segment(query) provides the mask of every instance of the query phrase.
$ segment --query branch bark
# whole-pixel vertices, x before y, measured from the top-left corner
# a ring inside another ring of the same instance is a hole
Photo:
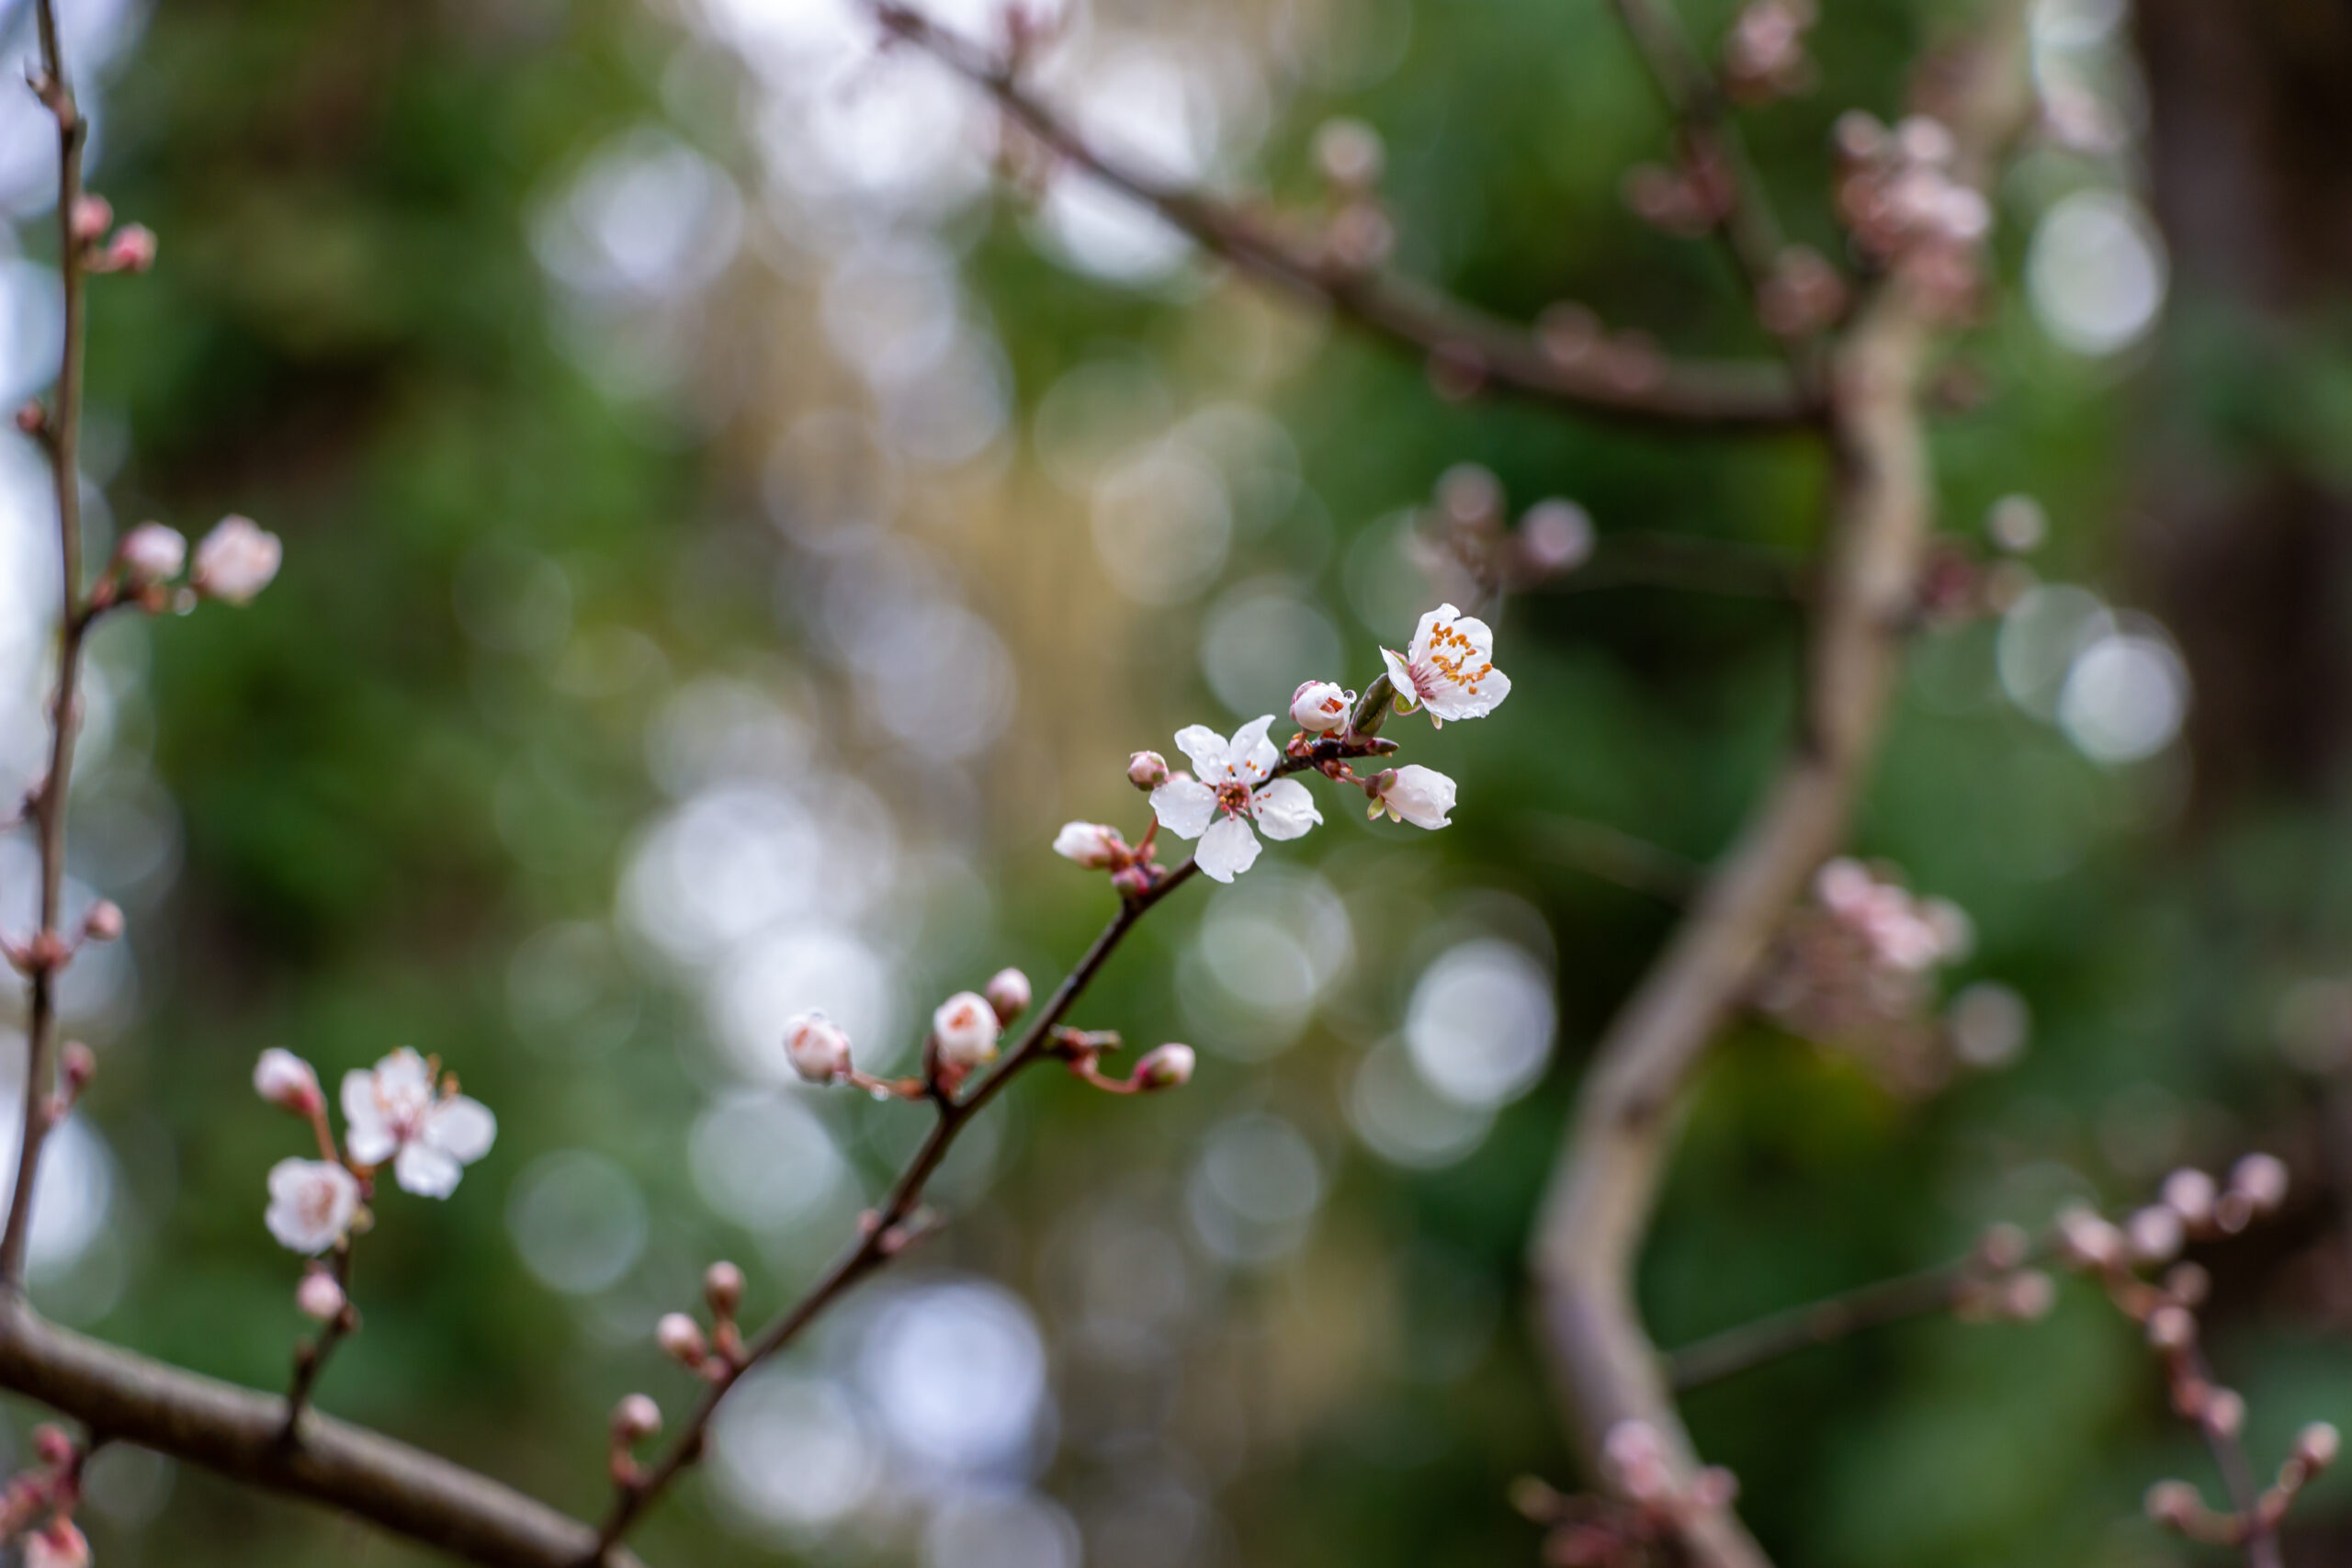
[[[485,1568],[576,1568],[597,1548],[594,1529],[472,1470],[313,1411],[304,1416],[299,1444],[285,1441],[286,1401],[180,1370],[51,1325],[17,1298],[0,1303],[0,1385],[84,1423],[94,1439],[128,1441],[271,1491],[321,1503]],[[605,1559],[611,1568],[642,1568],[633,1555],[616,1550]]]
[[[1800,731],[1756,812],[1668,944],[1610,1027],[1586,1078],[1543,1206],[1532,1255],[1548,1350],[1577,1439],[1590,1463],[1619,1422],[1641,1421],[1657,1432],[1684,1486],[1699,1467],[1657,1352],[1642,1325],[1634,1287],[1639,1250],[1672,1144],[1680,1096],[1709,1044],[1750,983],[1783,917],[1817,865],[1839,846],[1882,722],[1933,502],[1917,389],[1934,333],[1922,301],[1897,274],[1867,303],[1830,354],[1827,397],[1838,477],[1812,619]],[[1967,177],[1984,185],[1992,159],[2024,110],[2021,7],[2007,4],[1975,48],[1951,109]],[[1685,1527],[1685,1550],[1699,1568],[1762,1568],[1768,1559],[1728,1508],[1695,1515]]]
[[[1687,429],[1770,432],[1810,424],[1818,412],[1782,367],[1769,363],[1674,360],[1653,375],[1628,379],[1589,364],[1548,354],[1534,334],[1430,287],[1387,272],[1356,270],[1308,254],[1243,212],[1102,153],[1022,85],[1014,72],[981,47],[892,0],[878,0],[876,12],[889,35],[930,55],[992,96],[1002,112],[1055,155],[1159,214],[1202,246],[1250,274],[1322,299],[1360,327],[1401,346],[1466,367],[1487,384],[1594,416]]]

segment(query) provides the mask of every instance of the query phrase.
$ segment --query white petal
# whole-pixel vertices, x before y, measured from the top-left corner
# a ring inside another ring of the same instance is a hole
[[[1494,635],[1489,626],[1481,619],[1472,616],[1462,616],[1453,621],[1453,630],[1467,639],[1477,651],[1482,662],[1491,660],[1494,642]]]
[[[397,1139],[381,1116],[376,1097],[374,1073],[355,1068],[345,1075],[341,1089],[341,1101],[346,1122],[345,1145],[350,1159],[361,1165],[377,1165],[392,1156],[398,1146]]]
[[[405,1190],[417,1195],[439,1199],[447,1197],[457,1187],[463,1171],[461,1162],[450,1155],[419,1141],[401,1149],[393,1165],[397,1183]]]
[[[426,1120],[424,1142],[464,1164],[481,1158],[490,1150],[498,1130],[494,1114],[478,1100],[460,1095],[438,1103]]]
[[[1226,739],[1205,726],[1192,725],[1177,732],[1175,739],[1178,747],[1189,760],[1197,777],[1214,784],[1229,781],[1232,775],[1227,761],[1228,748]]]
[[[1249,824],[1238,817],[1227,817],[1203,834],[1195,858],[1202,871],[1214,880],[1227,884],[1255,863],[1262,849]]]
[[[1381,653],[1395,697],[1394,705],[1396,712],[1408,714],[1415,710],[1417,704],[1417,694],[1405,660],[1393,651],[1383,648]]]
[[[1425,660],[1430,649],[1433,631],[1440,624],[1449,624],[1458,617],[1460,612],[1450,603],[1443,603],[1435,609],[1425,614],[1418,623],[1413,639],[1409,646],[1409,660],[1417,662]]]
[[[1234,733],[1228,751],[1229,761],[1238,772],[1237,775],[1255,784],[1270,777],[1281,755],[1267,736],[1275,716],[1265,715],[1246,724]]]
[[[1489,670],[1478,678],[1476,694],[1464,686],[1441,679],[1426,700],[1427,708],[1434,721],[1474,718],[1490,714],[1509,694],[1511,685],[1509,678],[1498,670]]]
[[[1455,781],[1442,773],[1415,763],[1398,769],[1396,784],[1384,796],[1382,801],[1393,818],[1428,830],[1450,826],[1449,814],[1456,800]]]
[[[379,1059],[375,1070],[379,1089],[389,1096],[397,1097],[403,1094],[420,1092],[428,1097],[432,1090],[432,1073],[424,1057],[413,1048],[403,1046]]]
[[[1295,840],[1322,821],[1310,791],[1295,779],[1283,778],[1266,784],[1256,793],[1254,800],[1258,823],[1267,837],[1279,841]]]
[[[1155,788],[1148,802],[1162,826],[1182,839],[1198,838],[1209,825],[1216,811],[1216,792],[1198,780],[1171,780]]]

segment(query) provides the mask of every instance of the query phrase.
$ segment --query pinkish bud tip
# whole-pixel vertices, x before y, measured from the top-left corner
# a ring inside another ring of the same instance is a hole
[[[2163,1480],[2151,1486],[2145,1495],[2143,1506],[2149,1518],[2154,1522],[2177,1530],[2185,1530],[2202,1509],[2202,1503],[2195,1488],[2184,1480]]]
[[[1139,1059],[1134,1071],[1134,1081],[1143,1089],[1155,1090],[1183,1086],[1192,1077],[1196,1063],[1195,1052],[1188,1045],[1171,1043],[1157,1047]]]
[[[36,1427],[32,1435],[35,1454],[41,1463],[51,1468],[62,1467],[72,1462],[76,1451],[75,1444],[69,1434],[54,1424],[44,1423]]]
[[[2267,1213],[2275,1210],[2283,1202],[2290,1187],[2290,1174],[2283,1161],[2264,1152],[2246,1155],[2232,1168],[2231,1190],[2242,1196],[2256,1214]]]
[[[77,1096],[94,1079],[97,1066],[96,1055],[91,1047],[80,1041],[69,1041],[62,1047],[60,1071],[68,1096]]]
[[[2312,1472],[2324,1469],[2335,1462],[2340,1452],[2340,1435],[2336,1427],[2327,1422],[2314,1422],[2301,1428],[2295,1438],[2293,1452]]]
[[[695,1321],[683,1313],[672,1313],[663,1315],[657,1324],[655,1337],[657,1345],[663,1353],[690,1370],[699,1367],[708,1355],[707,1344],[702,1330]]]
[[[153,266],[157,255],[159,243],[154,232],[142,225],[130,224],[117,231],[106,249],[105,261],[110,270],[135,273],[145,272]]]
[[[85,193],[75,200],[71,213],[71,231],[76,241],[86,244],[103,236],[113,226],[113,212],[110,203],[103,197]]]
[[[39,400],[28,400],[18,408],[14,417],[17,428],[24,434],[34,434],[44,429],[47,422],[47,410]]]
[[[745,1278],[741,1269],[730,1261],[722,1260],[712,1263],[706,1270],[703,1281],[705,1299],[716,1318],[730,1319],[736,1315],[745,1289]]]
[[[84,919],[84,934],[87,940],[98,942],[109,942],[120,939],[124,930],[124,916],[119,907],[109,900],[102,899],[92,906]]]
[[[629,1393],[616,1405],[611,1420],[611,1430],[616,1442],[625,1446],[633,1444],[658,1434],[662,1427],[662,1414],[654,1401],[643,1393]]]
[[[332,1322],[343,1313],[346,1303],[346,1293],[332,1275],[323,1270],[314,1269],[306,1273],[298,1286],[295,1303],[302,1314],[322,1324]]]
[[[1164,757],[1156,751],[1141,750],[1132,754],[1126,769],[1126,777],[1137,789],[1148,792],[1167,782],[1170,771]]]
[[[1028,1010],[1033,998],[1031,984],[1023,972],[1009,965],[991,977],[984,988],[984,995],[1001,1024],[1008,1024]]]
[[[257,1061],[253,1080],[255,1092],[266,1102],[295,1114],[309,1116],[323,1108],[324,1100],[315,1072],[306,1061],[281,1047],[266,1048]]]

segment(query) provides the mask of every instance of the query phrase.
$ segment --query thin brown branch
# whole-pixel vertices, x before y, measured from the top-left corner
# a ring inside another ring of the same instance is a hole
[[[1734,597],[1785,601],[1802,601],[1809,588],[1805,564],[1784,551],[1742,542],[1659,532],[1611,533],[1597,543],[1591,558],[1546,585],[1554,592],[1571,593],[1629,587],[1647,587]]]
[[[295,1370],[287,1398],[282,1428],[283,1440],[290,1444],[300,1440],[301,1420],[328,1359],[345,1338],[357,1328],[357,1311],[349,1295],[355,1239],[347,1236],[334,1251],[331,1272],[344,1301],[341,1310],[322,1325],[315,1340],[302,1342],[296,1352]],[[327,1153],[334,1154],[330,1142]]]
[[[1673,906],[1684,905],[1696,893],[1703,879],[1702,869],[1672,852],[1604,823],[1556,814],[1528,818],[1529,840],[1549,856],[1583,873]]]
[[[1830,355],[1827,387],[1840,470],[1814,604],[1799,734],[1756,811],[1676,933],[1606,1032],[1587,1077],[1546,1196],[1532,1250],[1547,1340],[1564,1402],[1589,1462],[1620,1422],[1643,1422],[1659,1436],[1679,1484],[1688,1487],[1699,1465],[1634,1301],[1634,1270],[1673,1138],[1679,1097],[1721,1025],[1750,986],[1783,918],[1817,865],[1840,845],[1895,674],[1898,631],[1909,610],[1933,500],[1917,393],[1934,333],[1922,299],[1897,276],[1865,306]],[[1970,178],[1984,183],[1987,159],[2025,106],[2019,6],[2007,5],[1976,50],[1952,116]],[[1728,1508],[1694,1516],[1684,1529],[1685,1553],[1700,1568],[1761,1568],[1766,1557]]]
[[[88,620],[82,604],[82,554],[78,459],[85,309],[85,249],[75,229],[86,122],[79,115],[65,70],[54,0],[36,0],[42,76],[33,85],[58,125],[60,174],[57,206],[64,346],[53,403],[43,426],[44,443],[52,468],[60,535],[62,576],[59,669],[51,711],[51,742],[48,771],[34,806],[41,874],[39,929],[30,944],[28,1040],[19,1151],[8,1215],[0,1235],[0,1293],[21,1290],[40,1157],[51,1123],[57,1029],[56,980],[66,956],[60,934],[64,879],[66,811],[79,711],[81,652]]]
[[[1670,1383],[1677,1394],[1711,1384],[1803,1350],[1834,1343],[1870,1329],[1958,1308],[1983,1284],[1984,1269],[1973,1256],[1865,1285],[1724,1331],[1673,1351],[1668,1359]]]
[[[270,1491],[317,1502],[484,1568],[576,1568],[597,1546],[593,1529],[463,1466],[313,1412],[305,1418],[300,1445],[283,1443],[285,1403],[279,1396],[232,1386],[110,1347],[47,1323],[20,1300],[0,1301],[0,1387],[33,1399],[85,1424],[94,1438],[130,1442]],[[639,1568],[635,1556],[616,1550],[605,1559],[611,1568]]]
[[[876,12],[890,36],[924,51],[989,94],[1007,116],[1052,154],[1156,211],[1197,243],[1244,271],[1316,297],[1374,334],[1462,370],[1469,379],[1593,415],[1681,427],[1773,432],[1813,423],[1815,412],[1783,368],[1774,364],[1678,360],[1634,374],[1554,355],[1531,333],[1421,284],[1390,273],[1358,269],[1310,254],[1240,210],[1117,160],[1096,147],[1023,85],[1013,70],[982,47],[892,0],[876,0]]]

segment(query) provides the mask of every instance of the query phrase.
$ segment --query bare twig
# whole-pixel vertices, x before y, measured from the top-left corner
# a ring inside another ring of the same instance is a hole
[[[1118,161],[1100,150],[1026,89],[1011,68],[982,47],[892,0],[876,0],[876,12],[890,35],[931,55],[993,96],[1002,111],[1052,153],[1154,210],[1204,247],[1246,271],[1317,297],[1374,334],[1457,367],[1477,380],[1589,414],[1683,427],[1770,431],[1808,424],[1816,412],[1783,368],[1774,364],[1678,360],[1634,376],[1547,353],[1533,334],[1420,284],[1385,272],[1362,270],[1308,254],[1241,211]]]
[[[1737,998],[1745,994],[1783,918],[1816,866],[1838,846],[1874,742],[1894,672],[1897,634],[1908,613],[1932,499],[1917,392],[1933,333],[1923,302],[1899,276],[1868,303],[1831,354],[1827,385],[1839,474],[1814,604],[1800,734],[1748,825],[1600,1044],[1554,1173],[1532,1249],[1548,1340],[1564,1400],[1589,1461],[1621,1421],[1644,1422],[1659,1435],[1679,1485],[1689,1486],[1699,1467],[1634,1299],[1634,1269],[1666,1160],[1681,1091]],[[2019,6],[2008,5],[1976,50],[1965,92],[1955,95],[1954,123],[1968,176],[1982,185],[1988,159],[2025,105]],[[1683,1547],[1699,1568],[1759,1568],[1766,1557],[1728,1508],[1697,1515],[1685,1527]]]
[[[357,1309],[349,1298],[354,1242],[348,1235],[334,1250],[330,1273],[343,1300],[341,1309],[322,1325],[315,1340],[303,1342],[296,1351],[294,1374],[286,1401],[282,1438],[288,1445],[300,1441],[301,1419],[327,1360],[344,1339],[357,1327]]]
[[[49,768],[34,806],[41,873],[40,923],[29,947],[28,1017],[20,1145],[11,1202],[0,1243],[0,1293],[20,1291],[40,1152],[51,1122],[51,1090],[57,1034],[56,981],[66,954],[60,932],[65,867],[65,820],[78,714],[81,651],[89,619],[82,602],[82,552],[78,460],[86,276],[83,243],[74,229],[86,124],[79,115],[66,73],[53,0],[35,0],[42,72],[33,85],[58,127],[60,175],[57,204],[64,344],[53,403],[41,428],[53,474],[61,547],[62,604],[59,671],[51,709],[51,742]]]
[[[1809,588],[1804,564],[1786,552],[1748,543],[1668,533],[1632,532],[1608,534],[1596,544],[1592,558],[1546,584],[1550,591],[1569,593],[1628,587],[1649,587],[1735,597],[1788,601],[1802,600]]]
[[[1564,863],[1588,874],[1676,907],[1687,903],[1702,883],[1702,869],[1668,850],[1604,823],[1552,813],[1528,818],[1529,840]]]
[[[1679,1393],[1716,1382],[1802,1350],[1837,1342],[1858,1333],[1913,1318],[1953,1311],[1984,1285],[1984,1266],[1973,1256],[1862,1286],[1721,1332],[1673,1351],[1668,1359],[1670,1386]]]

